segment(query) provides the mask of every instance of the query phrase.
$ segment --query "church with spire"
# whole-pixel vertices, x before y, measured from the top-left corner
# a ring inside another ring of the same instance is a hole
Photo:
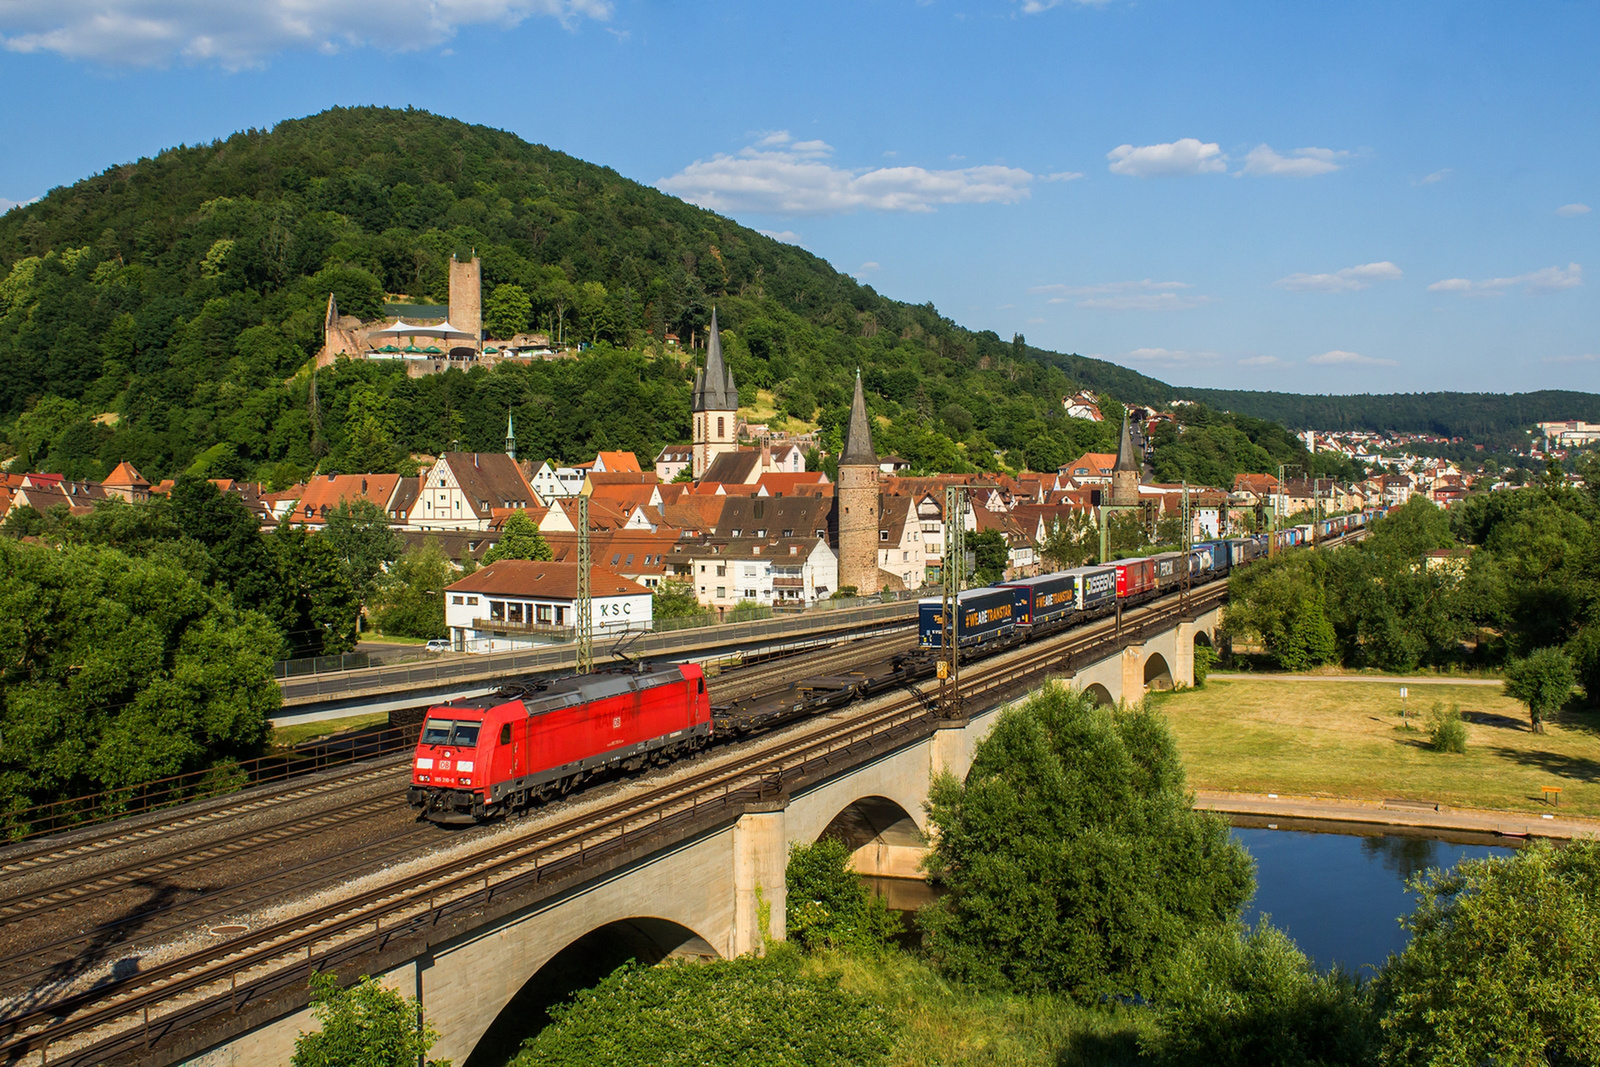
[[[739,405],[738,392],[733,376],[724,359],[716,310],[713,309],[707,342],[705,364],[696,374],[692,397],[693,427],[691,469],[693,478],[697,481],[703,478],[717,457],[737,451],[737,413]]]
[[[1118,456],[1112,472],[1111,496],[1110,503],[1114,506],[1137,506],[1140,502],[1139,488],[1142,478],[1142,463],[1134,447],[1129,418],[1125,413],[1122,427]]]

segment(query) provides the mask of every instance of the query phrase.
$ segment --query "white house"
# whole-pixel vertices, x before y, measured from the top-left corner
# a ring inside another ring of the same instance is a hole
[[[686,561],[693,590],[701,605],[720,610],[748,601],[768,606],[808,606],[831,595],[837,587],[837,556],[824,538],[801,537],[767,539],[748,538],[678,547],[673,555]]]
[[[583,486],[587,472],[577,467],[569,466],[553,467],[549,461],[545,461],[538,467],[530,481],[532,487],[545,501],[578,496]]]
[[[668,445],[662,449],[655,462],[655,470],[659,483],[669,484],[675,481],[683,471],[690,468],[693,458],[693,447],[688,445]]]
[[[539,500],[515,460],[503,453],[476,453],[450,452],[440,456],[426,472],[404,525],[411,530],[487,530],[498,511],[538,508]]]
[[[445,617],[453,648],[459,651],[486,653],[575,640],[578,563],[500,560],[483,568],[445,588]],[[598,636],[651,629],[653,600],[650,590],[601,566],[590,569],[593,633]]]

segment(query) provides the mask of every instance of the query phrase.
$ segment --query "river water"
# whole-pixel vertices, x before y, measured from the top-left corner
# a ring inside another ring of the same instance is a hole
[[[1262,914],[1290,935],[1320,970],[1337,964],[1368,977],[1392,953],[1403,950],[1408,936],[1398,920],[1412,911],[1416,897],[1405,889],[1406,879],[1431,867],[1448,868],[1465,859],[1508,855],[1514,850],[1489,835],[1434,835],[1345,824],[1335,827],[1274,819],[1275,830],[1263,819],[1250,826],[1236,825],[1232,832],[1257,861],[1257,892],[1243,916],[1252,926]]]

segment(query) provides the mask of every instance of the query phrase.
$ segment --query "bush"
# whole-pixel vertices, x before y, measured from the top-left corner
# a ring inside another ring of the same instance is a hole
[[[438,1039],[436,1031],[421,1022],[419,1002],[384,987],[375,979],[363,976],[356,985],[342,990],[335,976],[325,972],[312,977],[313,1013],[321,1029],[297,1036],[291,1067],[414,1067]],[[428,1067],[450,1067],[449,1061],[428,1061]]]
[[[525,1044],[513,1067],[697,1067],[708,1064],[760,1067],[868,1067],[885,1062],[895,1035],[889,1012],[870,998],[842,991],[837,976],[804,973],[798,953],[778,945],[767,956],[706,963],[671,962],[652,968],[627,965],[566,1005],[551,1009],[552,1023]]]
[[[1194,648],[1193,675],[1195,687],[1203,687],[1211,671],[1215,666],[1218,659],[1218,654],[1214,646],[1197,644]]]
[[[1171,955],[1201,929],[1229,927],[1254,889],[1252,861],[1218,816],[1193,810],[1176,750],[1164,720],[1150,711],[1099,709],[1092,698],[1054,684],[1020,707],[1006,710],[978,749],[965,784],[946,774],[934,781],[929,819],[937,829],[928,865],[950,892],[919,915],[931,954],[948,975],[990,988],[1062,992],[1086,1002],[1108,994],[1154,994]]]
[[[1368,997],[1357,980],[1345,973],[1318,974],[1288,936],[1263,922],[1243,937],[1234,931],[1209,932],[1196,939],[1178,959],[1157,1012],[1159,1032],[1142,1043],[1147,1053],[1171,1067],[1289,1067],[1369,1063],[1377,1039]]]
[[[1405,924],[1412,937],[1404,951],[1390,959],[1375,984],[1385,1042],[1382,1062],[1388,1065],[1459,1064],[1591,1064],[1600,1062],[1600,842],[1576,840],[1558,849],[1540,841],[1509,859],[1464,860],[1449,872],[1429,871],[1409,883],[1421,899]]]
[[[1428,712],[1427,721],[1430,745],[1436,752],[1451,753],[1464,753],[1467,745],[1468,732],[1457,705],[1452,704],[1447,710],[1441,703],[1436,701]]]
[[[899,915],[888,910],[884,899],[870,892],[851,868],[849,849],[837,839],[825,838],[811,845],[791,845],[786,874],[786,937],[810,951],[826,947],[880,950],[902,929]]]

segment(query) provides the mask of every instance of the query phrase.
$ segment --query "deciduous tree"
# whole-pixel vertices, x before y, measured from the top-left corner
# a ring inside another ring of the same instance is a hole
[[[498,542],[485,553],[482,559],[484,566],[503,559],[517,560],[548,561],[552,559],[552,553],[533,519],[523,511],[518,510],[511,513],[504,521]]]
[[[1555,648],[1537,649],[1525,658],[1511,661],[1507,666],[1504,688],[1507,695],[1522,702],[1528,707],[1532,729],[1542,733],[1544,720],[1558,711],[1571,697],[1575,682],[1575,677],[1571,661],[1562,650]]]

